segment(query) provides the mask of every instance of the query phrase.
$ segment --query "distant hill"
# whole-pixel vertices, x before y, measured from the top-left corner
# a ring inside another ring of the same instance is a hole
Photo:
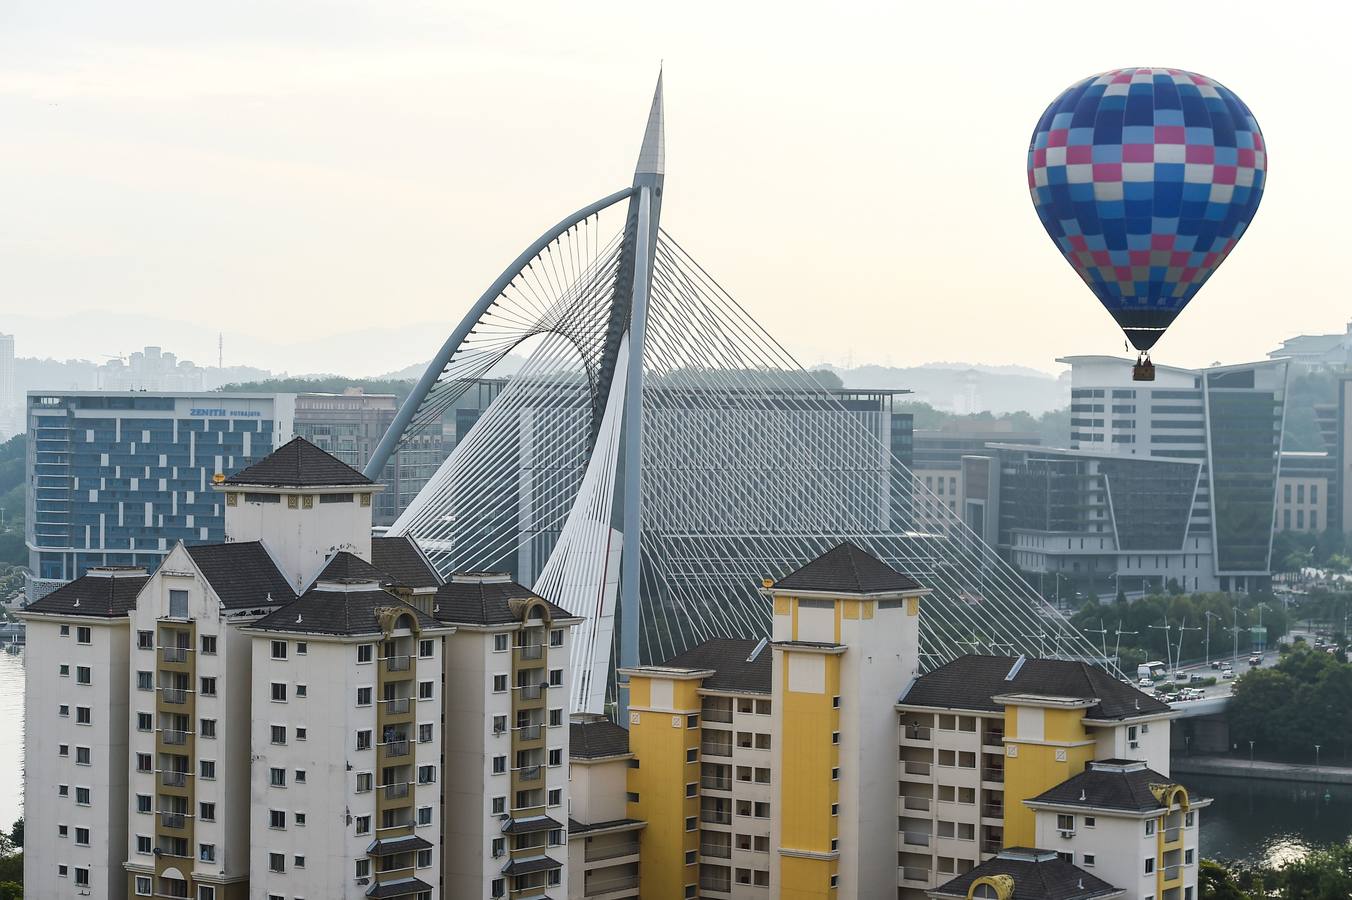
[[[1021,366],[991,366],[956,363],[939,363],[903,368],[867,365],[850,368],[830,367],[848,388],[871,389],[908,389],[914,392],[912,399],[943,411],[964,415],[987,411],[998,415],[1022,411],[1038,416],[1046,412],[1067,407],[1069,400],[1068,383],[1052,374]]]

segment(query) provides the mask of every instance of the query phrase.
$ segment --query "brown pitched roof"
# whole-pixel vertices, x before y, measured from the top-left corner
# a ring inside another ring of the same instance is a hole
[[[897,571],[847,540],[781,579],[773,585],[775,589],[851,594],[865,594],[915,591],[922,587],[914,578]]]

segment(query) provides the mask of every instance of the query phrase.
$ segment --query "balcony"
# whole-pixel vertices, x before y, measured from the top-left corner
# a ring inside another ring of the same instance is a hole
[[[732,791],[732,780],[730,777],[708,776],[701,776],[700,783],[702,788],[719,791]]]
[[[1182,836],[1182,830],[1178,827],[1170,828],[1165,831],[1164,840],[1164,844],[1171,844],[1179,842]]]
[[[982,841],[982,854],[998,854],[1003,848],[1002,841],[997,840],[987,839]]]
[[[162,811],[159,814],[162,827],[172,829],[183,829],[186,825],[186,816],[182,813]]]
[[[542,726],[538,724],[519,726],[514,730],[519,740],[524,742],[540,740],[542,730]]]
[[[161,657],[163,662],[171,664],[181,664],[187,662],[190,648],[184,647],[165,647],[161,649]]]
[[[916,811],[930,811],[932,804],[932,799],[928,797],[902,796],[902,805],[904,809]]]
[[[382,744],[386,758],[397,758],[409,755],[409,740],[403,739]]]
[[[513,770],[516,772],[518,781],[523,782],[535,781],[540,779],[542,766],[537,765],[533,765],[520,768]]]
[[[906,760],[903,764],[903,771],[908,775],[929,776],[931,771],[931,763],[919,761]]]
[[[537,700],[542,698],[545,686],[541,684],[527,684],[516,686],[522,700]]]
[[[526,645],[517,645],[515,649],[519,658],[527,660],[538,660],[543,658],[544,654],[544,646],[540,644],[530,644]]]
[[[401,782],[386,785],[383,787],[385,799],[390,800],[394,800],[403,799],[409,796],[410,786],[407,782]]]
[[[724,742],[702,741],[700,751],[702,756],[711,757],[731,757],[731,742]]]
[[[190,732],[174,730],[160,730],[161,738],[164,744],[169,745],[185,745]]]
[[[1002,747],[1004,739],[1004,733],[999,731],[988,731],[983,733],[982,742],[983,746]]]
[[[984,768],[982,771],[982,779],[987,782],[1004,783],[1004,772],[1003,768]]]
[[[584,862],[596,862],[628,856],[637,855],[640,851],[639,841],[635,839],[628,839],[621,842],[605,844],[598,846],[594,843],[586,845],[584,853]]]
[[[700,853],[704,856],[718,858],[731,859],[731,843],[711,843],[701,842],[700,847]]]
[[[703,808],[700,813],[700,820],[706,823],[724,825],[731,825],[732,821],[732,814],[731,809],[727,809]]]
[[[904,732],[904,739],[911,741],[919,741],[926,742],[932,740],[932,731],[930,727],[924,726],[917,726],[913,727],[907,726]]]
[[[1004,815],[1003,805],[983,804],[981,812],[981,816],[990,818],[1003,819]]]
[[[411,704],[410,698],[390,698],[383,701],[387,715],[404,715],[409,712]]]
[[[405,672],[410,670],[411,664],[411,657],[406,655],[383,657],[386,672]]]
[[[900,867],[902,880],[912,882],[922,882],[928,885],[929,877],[929,869],[906,866]]]
[[[175,688],[160,688],[162,702],[173,705],[182,705],[186,704],[189,691],[185,689]]]
[[[590,896],[625,890],[636,890],[640,882],[636,872],[617,876],[612,875],[604,878],[594,877],[589,872],[585,880],[584,895]]]
[[[1166,866],[1163,871],[1163,880],[1167,882],[1177,880],[1181,877],[1182,867],[1178,865]]]
[[[729,723],[733,722],[733,711],[730,703],[724,706],[711,705],[706,703],[702,708],[701,713],[702,721],[708,722]]]
[[[732,883],[730,876],[718,877],[709,875],[701,874],[699,881],[700,890],[727,893],[731,891]]]
[[[161,770],[160,775],[161,784],[167,787],[180,788],[186,787],[188,778],[191,777],[190,773],[183,771]]]
[[[902,832],[902,840],[905,845],[915,847],[929,847],[931,843],[931,834],[923,832]]]

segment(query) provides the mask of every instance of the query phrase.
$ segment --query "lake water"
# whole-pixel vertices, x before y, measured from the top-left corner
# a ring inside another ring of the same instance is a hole
[[[12,823],[22,815],[24,717],[24,656],[0,652],[0,829],[7,831]]]
[[[1219,859],[1276,863],[1304,854],[1310,847],[1348,841],[1352,834],[1352,785],[1326,785],[1193,775],[1181,778],[1197,794],[1214,798],[1214,802],[1204,813],[1201,841],[1202,856]],[[0,653],[0,828],[6,829],[22,812],[24,670],[23,656]]]

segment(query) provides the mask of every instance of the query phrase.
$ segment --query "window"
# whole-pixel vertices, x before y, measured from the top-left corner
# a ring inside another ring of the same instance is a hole
[[[271,743],[275,745],[284,745],[287,743],[286,736],[286,727],[281,725],[271,725]]]
[[[493,757],[492,762],[492,770],[493,774],[502,774],[506,772],[506,756],[503,755]]]
[[[1184,863],[1187,865],[1191,865],[1194,860],[1194,851],[1191,847],[1184,850]]]
[[[91,678],[91,668],[87,666],[76,666],[76,683],[82,685],[89,685],[92,683]]]
[[[287,650],[288,646],[286,641],[280,640],[273,640],[271,643],[271,658],[275,660],[283,660],[287,659]]]
[[[81,787],[77,786],[75,789],[75,801],[77,805],[89,806],[91,802],[91,789],[87,787]]]
[[[494,652],[506,652],[509,648],[509,635],[500,633],[493,635],[493,648]]]
[[[549,727],[560,727],[563,723],[563,710],[560,708],[549,709],[548,718],[548,723]]]
[[[418,741],[421,743],[427,743],[432,741],[433,737],[433,723],[420,723],[418,727]]]
[[[295,812],[293,815],[293,822],[296,827],[304,827],[306,824],[306,814],[302,812]]]
[[[269,828],[274,829],[284,830],[286,826],[286,813],[282,810],[269,810]]]
[[[504,734],[507,730],[507,716],[503,714],[493,716],[492,725],[492,734]]]
[[[69,757],[69,744],[58,744],[58,755],[62,757]]]
[[[216,855],[214,844],[203,843],[199,845],[199,861],[211,863],[215,861]]]
[[[216,776],[216,764],[214,760],[200,760],[199,765],[200,777],[207,780],[214,780]]]
[[[551,629],[549,636],[549,643],[550,647],[558,648],[563,646],[564,633],[562,629]]]
[[[697,861],[697,851],[693,850],[685,851],[684,858],[684,863],[687,865],[694,865]]]
[[[76,706],[76,722],[80,725],[92,725],[92,713],[90,707],[82,706]]]
[[[1146,857],[1144,861],[1144,873],[1148,875],[1154,873],[1155,869],[1155,858],[1153,857]]]
[[[1185,827],[1193,827],[1195,820],[1195,813],[1192,811],[1188,811],[1185,815]]]
[[[357,663],[362,664],[371,663],[373,658],[373,644],[361,644],[357,646]]]
[[[686,763],[692,763],[698,761],[699,748],[687,748],[686,753]]]
[[[77,886],[84,887],[88,887],[90,883],[88,868],[76,867],[74,870],[74,881]]]
[[[356,693],[356,705],[360,707],[372,705],[372,687],[358,687]]]
[[[58,708],[58,715],[61,717],[69,717],[69,704],[60,704]]]
[[[547,806],[557,806],[561,805],[561,789],[557,788],[551,789],[547,792]]]
[[[200,721],[199,733],[201,737],[214,739],[216,736],[216,719],[203,718]]]
[[[370,749],[372,744],[372,732],[369,730],[361,730],[356,732],[356,736],[355,749],[359,751]]]
[[[433,681],[429,680],[425,681],[420,681],[418,685],[418,700],[429,700],[433,698]]]
[[[692,832],[696,830],[698,826],[696,817],[687,817],[685,821],[685,830],[688,832]]]
[[[142,753],[138,752],[136,755],[136,771],[140,773],[150,773],[153,769],[153,759],[151,753]]]
[[[271,767],[269,771],[269,784],[273,787],[286,787],[286,769],[278,767]]]
[[[501,815],[505,813],[506,809],[505,803],[506,799],[504,796],[492,797],[491,805],[492,815]]]
[[[68,835],[68,826],[64,824],[58,824],[58,836],[65,839]]]
[[[151,837],[147,835],[136,835],[136,853],[143,855],[150,855],[154,852],[152,849],[153,845]]]
[[[416,815],[417,826],[426,826],[432,824],[432,807],[428,806],[423,806],[418,808]]]
[[[1081,818],[1083,826],[1087,828],[1092,828],[1096,826],[1096,817],[1092,816],[1085,816]]]
[[[305,863],[306,857],[303,855],[295,855],[293,858],[293,868],[305,868]]]
[[[563,683],[563,669],[550,669],[548,677],[548,684],[552,687],[560,687]],[[689,716],[687,720],[694,720],[696,724],[692,725],[688,724],[688,727],[697,727],[698,720],[698,716]]]
[[[833,803],[830,808],[831,814],[833,817],[839,815],[839,803]]]
[[[76,639],[78,644],[87,645],[92,644],[92,629],[88,626],[77,626],[76,631]]]
[[[59,675],[62,677],[69,677],[70,672],[70,668],[69,664],[63,663],[59,665]]]
[[[152,879],[148,876],[137,875],[135,878],[135,894],[138,896],[152,896]]]
[[[492,689],[494,693],[505,693],[507,690],[507,674],[495,674],[493,677],[493,687]]]
[[[305,741],[307,738],[307,728],[303,726],[298,726],[295,730],[295,739],[298,741]]]
[[[434,641],[429,639],[425,639],[419,641],[419,656],[422,658],[428,658],[434,656]]]
[[[430,848],[417,851],[416,864],[416,868],[429,868],[432,864],[432,850]]]
[[[831,741],[833,745],[838,745],[840,742],[840,732],[833,732],[831,737]]]
[[[152,799],[151,795],[141,794],[137,794],[136,801],[137,812],[147,814],[152,811]]]
[[[1096,854],[1084,853],[1082,856],[1082,862],[1085,867],[1093,867],[1096,863]]]
[[[422,765],[418,767],[418,784],[430,784],[435,782],[436,778],[435,765]]]
[[[356,817],[355,824],[356,834],[361,835],[369,834],[371,829],[371,817],[367,815]]]
[[[200,692],[203,696],[214,697],[217,695],[217,681],[215,677],[202,677],[200,680]]]
[[[837,888],[839,883],[839,878],[838,874],[831,874],[829,883],[831,888]]]
[[[148,732],[154,730],[153,717],[151,713],[145,712],[137,712],[137,731]]]
[[[271,702],[286,702],[287,694],[287,685],[283,683],[274,682],[270,684]]]
[[[499,898],[505,896],[505,880],[501,878],[492,879],[490,894],[492,898]]]
[[[1075,816],[1067,814],[1057,814],[1057,830],[1065,832],[1073,832],[1075,828]]]
[[[269,859],[270,871],[277,873],[283,873],[286,871],[285,862],[285,855],[281,853],[269,853]]]
[[[86,827],[75,827],[75,843],[79,846],[89,846],[90,842],[90,830]]]
[[[548,766],[560,766],[562,763],[562,752],[561,748],[551,748],[548,752]]]
[[[1156,830],[1156,821],[1153,819],[1148,819],[1145,823],[1145,835],[1148,836],[1154,835]]]
[[[202,654],[207,655],[215,655],[217,652],[217,636],[203,634],[200,639],[201,649]]]
[[[373,777],[372,773],[357,773],[356,778],[356,787],[355,789],[357,793],[364,793],[372,790],[372,781]]]
[[[137,690],[148,691],[153,690],[153,673],[146,671],[139,671],[136,673],[137,685]]]
[[[199,805],[199,820],[207,822],[214,822],[215,818],[216,806],[214,802],[201,802]]]
[[[354,873],[356,878],[365,878],[370,876],[370,861],[367,857],[355,860]]]

